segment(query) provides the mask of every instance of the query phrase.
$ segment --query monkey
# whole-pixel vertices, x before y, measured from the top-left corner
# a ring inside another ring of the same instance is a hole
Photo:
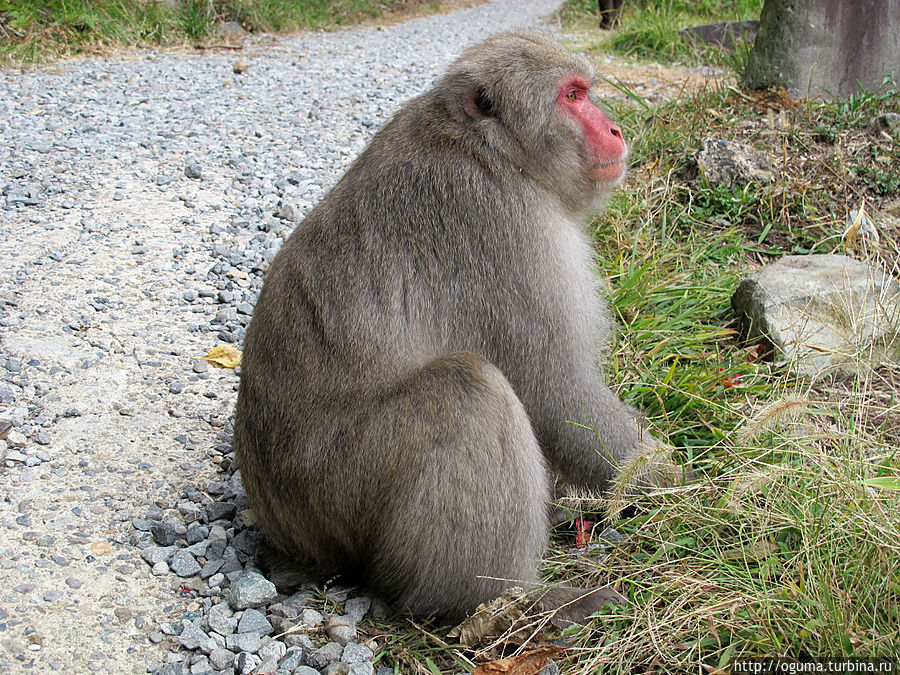
[[[598,0],[598,7],[600,14],[600,20],[599,27],[602,29],[611,29],[616,25],[624,0]]]
[[[552,35],[538,31],[517,31],[499,35],[465,51],[430,90],[403,105],[374,137],[342,177],[290,235],[269,268],[245,337],[233,438],[236,459],[258,526],[269,544],[314,578],[353,579],[412,617],[457,620],[513,585],[541,589],[537,568],[549,536],[547,507],[554,477],[595,490],[605,490],[621,466],[631,464],[654,438],[643,431],[636,411],[618,400],[604,381],[597,359],[615,324],[601,292],[585,221],[624,178],[628,149],[621,130],[589,97],[594,74],[588,59],[570,54]],[[541,603],[576,622],[621,596],[613,588],[577,589],[561,585],[549,588]],[[574,423],[595,426],[596,435]]]

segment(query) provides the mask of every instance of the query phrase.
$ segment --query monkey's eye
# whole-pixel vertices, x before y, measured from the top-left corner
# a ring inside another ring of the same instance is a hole
[[[573,90],[568,93],[566,97],[568,101],[573,102],[577,101],[577,96],[576,92]]]

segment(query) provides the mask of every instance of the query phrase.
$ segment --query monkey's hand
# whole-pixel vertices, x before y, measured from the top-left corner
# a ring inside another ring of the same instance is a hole
[[[691,478],[691,473],[672,459],[673,447],[661,441],[646,431],[642,431],[640,441],[640,446],[632,457],[621,468],[620,472],[613,482],[609,494],[608,518],[613,521],[624,506],[623,502],[626,496],[638,493],[647,493],[659,488],[669,488],[681,486]]]

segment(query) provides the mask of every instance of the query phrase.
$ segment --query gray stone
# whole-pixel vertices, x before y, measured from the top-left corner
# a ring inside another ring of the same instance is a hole
[[[312,667],[321,670],[331,663],[335,662],[340,660],[343,650],[343,646],[336,642],[329,642],[311,653],[307,658],[307,664]]]
[[[352,666],[353,665],[369,661],[373,658],[374,654],[372,650],[364,645],[356,643],[348,643],[344,649],[341,658],[342,661]]]
[[[205,647],[204,652],[209,653],[215,646],[210,637],[193,622],[188,620],[182,620],[182,631],[179,637],[180,644],[187,649],[192,650],[200,649]]]
[[[303,665],[304,665],[306,651],[302,648],[297,646],[293,646],[287,648],[279,664],[279,669],[285,671],[290,672]]]
[[[330,639],[343,645],[353,642],[357,639],[357,630],[356,625],[348,621],[346,617],[332,615],[329,619],[326,625],[326,633]]]
[[[161,562],[167,563],[173,557],[177,550],[175,546],[148,546],[141,551],[141,556],[145,561],[154,566]]]
[[[254,670],[262,661],[257,655],[246,652],[240,652],[235,659],[234,665],[235,673],[239,675],[250,675]]]
[[[300,221],[301,216],[297,209],[292,205],[286,204],[281,206],[277,214],[277,217],[295,223]]]
[[[313,609],[305,609],[300,612],[299,621],[302,626],[309,628],[314,628],[323,624],[325,620],[323,615],[319,612]]]
[[[254,653],[262,646],[262,639],[258,634],[252,633],[234,633],[225,637],[225,643],[227,648],[232,651],[238,651]]]
[[[161,546],[165,547],[172,546],[176,539],[176,531],[174,525],[168,522],[160,522],[151,524],[150,531],[154,541]]]
[[[218,633],[223,636],[229,635],[235,631],[237,624],[237,620],[233,617],[231,608],[225,603],[220,603],[210,608],[207,615],[207,619],[210,629]]]
[[[700,175],[706,179],[711,186],[740,187],[752,182],[765,185],[773,181],[775,170],[768,158],[748,145],[723,139],[705,138],[696,159],[696,167]]]
[[[292,671],[292,675],[321,675],[319,671],[311,667],[304,665],[300,665],[302,666],[297,667]],[[391,674],[393,674],[393,670],[391,670]]]
[[[218,670],[225,670],[231,668],[235,658],[235,654],[226,649],[220,648],[216,648],[211,651],[209,655],[209,660],[212,666]]]
[[[352,624],[358,624],[364,617],[369,610],[371,606],[372,601],[371,597],[365,596],[359,596],[361,597],[351,598],[346,601],[344,608],[345,615]]]
[[[242,573],[232,584],[229,602],[232,607],[237,610],[245,609],[249,607],[258,607],[272,602],[277,596],[277,591],[274,585],[257,572],[248,570]]]
[[[306,653],[314,651],[315,647],[310,637],[304,633],[300,632],[288,633],[282,638],[289,650],[293,647],[300,648]]]
[[[191,675],[207,675],[213,673],[213,668],[207,656],[202,656],[192,663],[190,667],[190,671]]]
[[[170,567],[174,573],[183,578],[191,577],[199,573],[201,569],[200,565],[192,555],[186,550],[182,549],[175,553],[169,563]]]
[[[702,25],[685,28],[679,31],[679,37],[703,44],[711,44],[729,49],[733,49],[738,41],[743,41],[749,44],[753,44],[759,28],[759,20],[748,20],[746,21],[729,21]]]
[[[257,653],[264,662],[273,658],[277,664],[286,653],[286,647],[284,643],[278,640],[272,640],[261,647]]]
[[[560,675],[559,665],[553,660],[549,660],[541,670],[538,675]]]
[[[255,633],[259,635],[270,635],[273,631],[273,627],[262,612],[252,608],[247,608],[243,613],[238,623],[237,630],[240,633]]]
[[[374,675],[375,671],[374,665],[369,661],[358,663],[349,666],[349,675]]]
[[[817,378],[830,374],[854,374],[862,367],[897,361],[900,353],[900,283],[881,271],[846,255],[785,256],[742,281],[732,299],[734,310],[744,318],[749,339],[765,338],[774,345],[781,361],[789,363],[800,375]]]
[[[351,667],[347,664],[342,662],[335,662],[330,664],[322,671],[323,675],[349,675]]]
[[[218,560],[208,560],[203,566],[200,573],[200,578],[206,579],[211,577],[222,568],[224,561],[220,559]]]
[[[820,98],[843,97],[860,93],[860,84],[866,92],[878,89],[886,77],[897,76],[900,62],[900,0],[880,0],[862,5],[844,0],[765,0],[760,19],[760,28],[748,61],[745,80],[751,88],[766,88],[783,84],[791,96]]]

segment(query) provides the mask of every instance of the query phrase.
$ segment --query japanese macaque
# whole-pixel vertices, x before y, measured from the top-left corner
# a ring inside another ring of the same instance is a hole
[[[554,479],[599,491],[657,441],[643,431],[636,412],[618,400],[605,383],[596,360],[613,327],[593,264],[593,249],[583,222],[624,178],[628,151],[620,128],[589,99],[594,70],[585,58],[569,54],[549,33],[518,31],[494,37],[466,51],[431,90],[405,104],[377,134],[337,184],[294,231],[272,263],[246,336],[233,442],[246,490],[266,540],[313,577],[355,579],[411,616],[458,619],[514,584],[539,589],[538,564],[548,540],[548,504]],[[551,586],[542,603],[577,622],[619,595],[611,587],[590,590]]]

